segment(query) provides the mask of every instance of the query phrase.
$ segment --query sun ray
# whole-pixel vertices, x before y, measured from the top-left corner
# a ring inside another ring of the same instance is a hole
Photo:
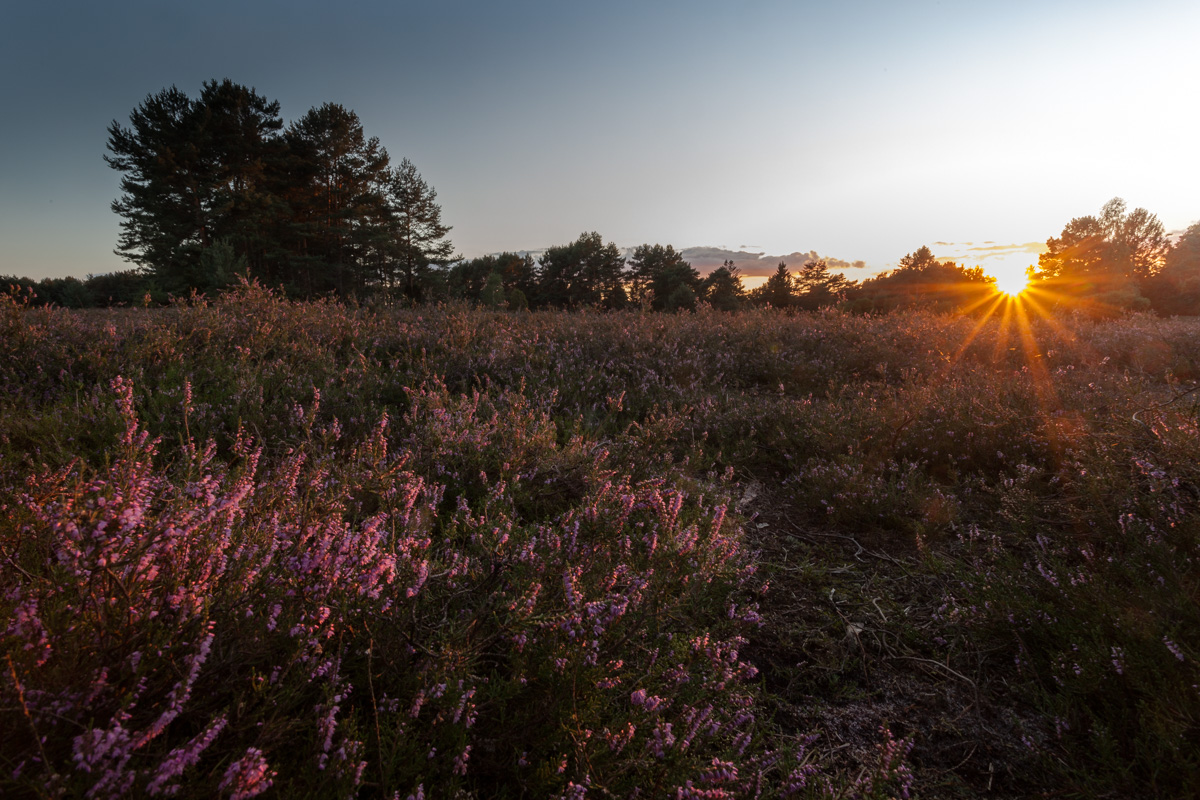
[[[993,352],[993,361],[998,362],[1008,349],[1013,323],[1014,313],[1017,303],[1012,301],[1003,303],[1003,312],[1000,320]]]
[[[1003,295],[996,295],[990,298],[984,298],[969,308],[967,312],[986,302],[992,302],[991,307],[981,314],[979,320],[968,335],[966,336],[951,360],[951,365],[957,364],[969,346],[974,341],[985,326],[993,319],[1000,304],[1004,303],[1005,299]]]
[[[1004,294],[996,293],[988,293],[977,300],[966,306],[962,310],[963,313],[970,314],[980,307],[988,303],[992,303],[993,307],[984,312],[986,316],[995,313],[995,306],[1002,302],[1006,299]]]

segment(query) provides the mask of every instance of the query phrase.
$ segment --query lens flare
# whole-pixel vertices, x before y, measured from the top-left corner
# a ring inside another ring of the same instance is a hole
[[[1028,279],[1026,275],[1018,273],[1010,273],[996,276],[996,286],[997,290],[1011,297],[1015,297],[1021,294],[1028,286]]]

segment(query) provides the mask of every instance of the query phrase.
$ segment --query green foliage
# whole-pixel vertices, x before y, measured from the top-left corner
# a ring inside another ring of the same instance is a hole
[[[293,257],[294,283],[307,295],[333,291],[343,295],[362,291],[387,264],[387,249],[392,244],[388,229],[389,213],[386,196],[389,156],[376,137],[367,138],[357,114],[337,104],[328,103],[313,109],[290,126],[285,136],[295,176],[288,184],[298,251]]]
[[[109,127],[108,164],[123,173],[120,197],[112,207],[123,218],[118,252],[150,274],[158,291],[179,296],[226,287],[236,271],[304,297],[336,292],[345,296],[396,289],[411,301],[440,295],[440,276],[431,268],[449,263],[453,252],[434,192],[407,159],[391,170],[387,153],[376,138],[367,137],[355,112],[330,102],[312,109],[284,131],[278,104],[228,80],[207,82],[195,101],[174,87],[148,97],[131,115],[129,129],[115,122]]]
[[[236,248],[238,257],[252,258],[261,269],[275,245],[265,240],[263,213],[275,204],[273,178],[266,170],[278,151],[279,105],[227,80],[205,82],[200,98],[192,100],[174,86],[148,98],[131,113],[129,129],[114,121],[109,128],[107,164],[122,172],[121,195],[111,206],[124,219],[117,252],[152,273],[164,290],[178,294],[200,286],[202,252],[223,239]]]
[[[1142,288],[1156,310],[1163,314],[1200,315],[1200,223],[1196,223],[1187,229],[1167,254],[1162,270],[1141,282]]]
[[[694,310],[696,301],[696,297],[695,293],[691,287],[685,284],[679,284],[666,299],[664,306],[664,310],[669,311],[687,311]]]
[[[776,272],[770,276],[766,282],[752,293],[752,298],[756,305],[765,305],[779,309],[788,309],[793,307],[796,301],[794,280],[785,263],[781,262],[778,266]]]
[[[638,303],[645,303],[655,310],[668,310],[689,309],[694,306],[696,293],[702,283],[697,271],[691,267],[671,245],[666,246],[643,244],[636,248],[629,262],[631,277],[633,300]]]
[[[524,292],[518,288],[512,288],[507,295],[507,302],[510,309],[517,311],[521,311],[528,310],[529,306],[527,298]]]
[[[795,304],[799,309],[812,310],[834,306],[843,300],[855,284],[840,273],[831,273],[824,260],[806,262],[794,279]]]
[[[538,282],[539,304],[558,308],[603,307],[612,308],[622,306],[627,299],[623,288],[625,260],[614,243],[604,244],[598,232],[583,233],[576,241],[568,245],[547,248],[539,261]]]
[[[194,288],[204,291],[224,289],[234,283],[238,275],[249,275],[247,257],[237,255],[233,246],[228,240],[219,240],[201,253],[200,268],[194,282]]]
[[[536,264],[532,256],[513,253],[499,253],[456,262],[449,266],[446,275],[447,290],[450,296],[457,299],[480,300],[485,286],[492,274],[500,274],[503,286],[507,292],[520,291],[525,298],[528,307],[528,298],[537,292]]]
[[[739,271],[732,261],[727,260],[722,266],[712,271],[703,281],[701,285],[701,291],[703,298],[717,310],[726,311],[733,311],[742,307],[746,301],[746,294]]]
[[[146,294],[161,294],[153,282],[140,272],[132,270],[127,270],[99,275],[88,275],[84,282],[90,296],[91,304],[96,307],[123,306],[131,306],[140,304]]]
[[[481,302],[486,306],[492,308],[499,308],[504,304],[505,300],[503,281],[502,275],[494,272],[489,275],[486,283],[480,295]]]
[[[861,282],[849,294],[857,310],[885,311],[900,308],[919,306],[942,311],[965,311],[979,308],[995,295],[995,281],[984,273],[980,267],[965,268],[949,261],[938,262],[928,247],[924,246],[902,258],[897,268]]]
[[[1137,308],[1142,306],[1139,284],[1147,281],[1159,271],[1170,248],[1163,226],[1156,216],[1141,208],[1126,213],[1125,201],[1115,197],[1102,208],[1100,215],[1075,218],[1065,226],[1061,235],[1047,240],[1047,251],[1039,256],[1039,268],[1034,278],[1059,294],[1075,299],[1086,298],[1118,308]]]
[[[431,269],[436,266],[444,266],[453,259],[453,244],[445,238],[452,228],[441,223],[441,209],[436,202],[437,192],[426,183],[409,159],[403,159],[399,167],[393,169],[388,177],[387,187],[393,226],[393,251],[387,267],[398,280],[403,294],[411,300],[420,301],[429,289]],[[391,275],[384,278],[385,285],[391,285]]]

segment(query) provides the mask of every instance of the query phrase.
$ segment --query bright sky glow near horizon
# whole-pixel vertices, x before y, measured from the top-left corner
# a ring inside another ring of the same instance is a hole
[[[988,269],[1036,264],[1038,246],[1074,217],[1096,213],[1114,195],[1156,214],[1171,233],[1200,220],[1197,84],[1200,80],[1200,4],[1193,0],[1130,2],[702,2],[350,2],[339,5],[309,2],[95,3],[11,0],[0,17],[0,275],[51,277],[107,272],[131,266],[114,254],[120,221],[108,206],[119,194],[119,174],[102,162],[111,120],[127,125],[130,112],[147,96],[173,84],[195,98],[204,80],[229,78],[281,103],[285,123],[328,100],[351,107],[397,162],[407,156],[436,190],[455,246],[464,256],[564,244],[592,229],[622,247],[656,243],[785,254],[799,251],[868,264],[862,278],[926,244],[939,256]]]

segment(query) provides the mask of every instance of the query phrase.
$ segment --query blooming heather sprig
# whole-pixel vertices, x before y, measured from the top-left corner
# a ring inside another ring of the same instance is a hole
[[[221,715],[215,719],[199,734],[184,745],[171,751],[154,771],[151,779],[147,786],[147,792],[152,795],[175,795],[179,790],[179,786],[172,783],[187,769],[197,763],[204,752],[208,748],[227,725],[227,716]]]
[[[188,657],[188,671],[183,680],[177,683],[170,694],[167,707],[149,727],[134,740],[134,749],[142,747],[162,733],[166,728],[180,713],[188,699],[201,668],[209,654],[214,637],[210,630],[202,641],[196,653]]]
[[[245,800],[256,796],[268,790],[272,786],[276,772],[271,769],[261,750],[250,746],[243,756],[228,767],[219,785],[220,790],[230,793],[230,800]]]

